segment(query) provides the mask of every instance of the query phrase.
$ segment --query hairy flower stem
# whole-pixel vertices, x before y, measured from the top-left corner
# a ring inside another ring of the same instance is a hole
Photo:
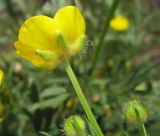
[[[138,110],[136,108],[135,111],[138,124],[139,131],[139,135],[142,136],[147,136],[146,130],[144,124],[142,123],[140,115]]]
[[[104,39],[109,27],[110,20],[111,20],[118,5],[119,1],[120,0],[113,0],[113,2],[109,11],[108,16],[106,19],[104,27],[102,30],[102,32],[101,32],[99,40],[95,50],[94,59],[93,57],[93,62],[91,70],[91,74],[93,72],[97,64],[99,55],[103,44]]]
[[[92,125],[94,130],[95,130],[96,136],[104,136],[94,116],[86,99],[79,84],[75,75],[72,69],[68,60],[66,59],[64,59],[64,64],[69,77],[71,81],[76,93],[78,96],[84,110],[89,120]]]

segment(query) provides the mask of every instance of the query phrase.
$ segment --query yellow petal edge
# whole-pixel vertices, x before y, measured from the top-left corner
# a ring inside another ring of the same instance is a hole
[[[4,73],[0,68],[0,86],[2,85],[3,77],[4,77]]]

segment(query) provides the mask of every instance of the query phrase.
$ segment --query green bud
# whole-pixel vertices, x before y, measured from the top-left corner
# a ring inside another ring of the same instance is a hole
[[[36,54],[42,58],[42,59],[47,60],[54,60],[56,57],[55,53],[50,51],[46,51],[36,50]]]
[[[63,35],[61,32],[57,31],[56,34],[56,39],[57,47],[62,50],[64,50],[64,51],[68,49],[68,44]]]
[[[85,123],[83,119],[79,116],[77,115],[73,115],[75,116],[72,116],[66,119],[64,125],[64,129],[66,136],[79,136],[79,131],[83,131],[84,134],[85,132]],[[78,128],[75,126],[78,125]]]
[[[141,120],[143,123],[147,121],[149,115],[147,107],[142,104],[136,100],[135,100],[128,102],[124,107],[123,114],[125,119],[129,122],[135,124],[137,123],[137,119],[135,111],[137,108],[137,110],[139,113]]]

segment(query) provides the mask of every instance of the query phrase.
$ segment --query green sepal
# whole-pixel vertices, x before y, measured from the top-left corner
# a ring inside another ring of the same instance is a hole
[[[58,31],[57,33],[56,31],[56,39],[57,47],[62,50],[65,51],[68,49],[68,44],[64,37],[62,33]]]
[[[53,52],[49,51],[46,51],[36,50],[36,54],[40,57],[45,60],[52,60],[56,58],[56,56],[54,52],[52,51]]]
[[[77,39],[74,44],[72,50],[72,54],[76,54],[81,51],[81,50],[84,46],[85,45],[86,37],[87,36],[83,35]]]

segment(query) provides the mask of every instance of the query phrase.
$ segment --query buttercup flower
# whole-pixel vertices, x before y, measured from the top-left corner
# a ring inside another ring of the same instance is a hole
[[[127,30],[129,26],[129,22],[128,19],[122,16],[118,16],[114,18],[110,21],[110,26],[113,30],[121,32],[122,31],[123,31]]]
[[[56,67],[61,63],[62,63],[63,57],[67,57],[68,59],[75,55],[80,51],[83,46],[83,44],[85,37],[85,21],[78,8],[74,6],[67,6],[60,9],[53,18],[52,18],[42,15],[32,17],[25,21],[23,25],[21,27],[19,33],[18,41],[16,42],[15,43],[15,47],[17,51],[17,54],[26,59],[32,62],[32,64],[36,66],[36,67],[40,67],[48,69],[52,69]]]
[[[0,68],[0,86],[2,85],[3,77],[4,77],[4,73]]]

